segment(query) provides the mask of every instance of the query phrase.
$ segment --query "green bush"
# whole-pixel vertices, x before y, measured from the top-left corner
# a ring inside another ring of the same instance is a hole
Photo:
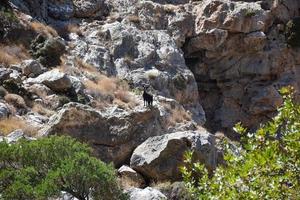
[[[224,141],[224,146],[226,151],[225,158],[226,164],[218,167],[212,175],[209,175],[204,166],[199,163],[192,163],[192,152],[186,154],[186,166],[181,168],[186,186],[195,199],[300,199],[300,183],[299,185],[300,177],[300,105],[295,103],[292,96],[290,88],[284,88],[281,91],[285,100],[283,105],[278,110],[278,115],[274,117],[271,121],[263,125],[254,133],[247,133],[247,130],[239,124],[235,127],[236,131],[241,133],[243,137],[240,147],[240,153],[233,152],[228,143]]]
[[[107,165],[99,160],[91,156],[91,149],[86,145],[64,136],[60,137],[56,136],[30,141],[21,140],[14,144],[9,144],[5,142],[0,142],[0,199],[14,200],[29,199],[46,199],[59,196],[62,190],[81,200],[86,200],[91,198],[97,200],[117,200],[126,198],[122,193],[117,184],[114,170],[111,165]]]
[[[290,46],[295,47],[300,47],[300,17],[296,17],[288,22],[286,26],[285,34],[287,42]]]

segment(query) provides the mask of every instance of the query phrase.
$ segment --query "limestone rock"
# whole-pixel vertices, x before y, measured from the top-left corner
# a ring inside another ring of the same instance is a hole
[[[41,64],[35,60],[26,60],[24,61],[23,61],[21,65],[23,73],[25,76],[34,77],[38,76],[39,75],[43,72]]]
[[[249,128],[255,128],[261,123],[272,117],[281,101],[277,91],[280,87],[288,85],[294,85],[299,88],[297,79],[299,72],[296,67],[297,57],[294,49],[288,48],[284,32],[284,24],[290,19],[296,16],[298,12],[299,5],[298,1],[293,0],[281,1],[242,1],[214,0],[212,1],[207,0],[195,5],[194,12],[196,16],[195,35],[190,38],[186,43],[183,48],[188,66],[192,71],[198,84],[199,94],[201,97],[201,104],[204,108],[208,122],[207,126],[213,130],[227,130],[229,133],[231,128],[236,123],[240,121]]]
[[[8,117],[8,116],[10,113],[10,111],[6,104],[0,102],[0,119],[2,119]]]
[[[145,185],[145,181],[143,177],[138,173],[134,170],[127,166],[124,165],[118,169],[119,182],[123,189],[136,188],[143,188]]]
[[[189,0],[151,0],[154,2],[162,4],[182,4],[189,3]]]
[[[10,73],[12,73],[12,70],[2,67],[0,67],[0,82],[1,82],[9,78]]]
[[[32,84],[41,83],[45,85],[51,89],[52,90],[58,92],[62,92],[66,91],[71,88],[72,84],[70,79],[69,78],[66,74],[61,72],[57,69],[56,69],[49,71],[42,74],[35,78],[29,78],[27,81],[27,83]]]
[[[80,18],[93,17],[100,17],[107,13],[107,8],[105,3],[104,0],[73,0],[74,7],[75,11],[75,16]]]
[[[53,116],[46,127],[40,131],[40,135],[63,134],[67,134],[71,136],[87,142],[95,149],[95,153],[100,159],[108,162],[113,161],[115,165],[119,165],[129,158],[132,152],[135,148],[149,137],[162,134],[164,133],[162,125],[160,123],[160,115],[158,109],[154,107],[151,110],[144,107],[138,107],[130,111],[114,108],[108,110],[104,113],[96,110],[88,106],[76,103],[69,103],[62,108],[57,115]]]
[[[20,129],[18,129],[14,131],[10,133],[10,134],[3,138],[4,139],[9,143],[14,143],[21,139],[31,140],[35,140],[35,138],[31,137],[28,136],[24,134],[24,132]]]
[[[148,187],[144,189],[135,188],[131,189],[128,191],[129,197],[130,200],[142,200],[140,199],[147,200],[166,200],[167,198],[166,196],[156,189],[150,188],[152,187]]]
[[[67,20],[74,16],[74,8],[72,0],[56,1],[58,0],[48,0],[48,6],[47,4],[48,9],[48,13],[50,17],[61,20]]]
[[[159,190],[160,191],[168,198],[166,199],[179,200],[191,200],[193,199],[187,190],[187,189],[184,182],[178,182],[178,181],[173,183],[167,182],[163,183],[159,183],[152,187]]]
[[[281,96],[277,90],[272,86],[267,86],[269,87],[262,88],[258,93],[257,91],[256,95],[251,98],[251,102],[249,111],[254,115],[269,112],[274,110],[281,105],[283,101]]]
[[[148,139],[143,143],[135,149],[130,160],[130,166],[134,169],[139,172],[146,177],[158,181],[171,180],[173,181],[181,179],[181,175],[179,171],[179,167],[183,162],[183,155],[185,151],[189,150],[193,150],[195,153],[195,158],[205,164],[208,168],[213,169],[216,167],[216,150],[214,144],[214,137],[209,133],[205,131],[200,132],[196,131],[189,131],[185,132],[179,132],[168,134],[161,136],[152,137]]]
[[[77,37],[72,38],[75,47],[72,53],[80,58],[84,61],[94,66],[101,71],[107,74],[116,75],[120,78],[128,81],[135,88],[141,87],[145,84],[149,84],[161,95],[175,99],[182,104],[193,113],[193,117],[199,124],[203,124],[205,120],[205,115],[199,103],[199,97],[197,91],[197,85],[193,75],[186,65],[184,60],[183,53],[174,40],[167,32],[155,30],[142,31],[133,26],[117,22],[112,23],[101,26],[98,23],[86,25],[85,39]],[[153,75],[153,71],[158,72]]]
[[[197,17],[196,22],[196,33],[201,33],[211,29],[216,28],[226,30],[230,32],[237,33],[248,33],[256,31],[263,31],[267,29],[271,24],[271,12],[262,9],[260,4],[257,2],[236,2],[225,0],[226,1],[218,0],[205,0],[204,3],[196,7],[196,13]]]

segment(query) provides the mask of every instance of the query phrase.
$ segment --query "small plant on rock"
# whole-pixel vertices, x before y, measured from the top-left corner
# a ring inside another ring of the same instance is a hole
[[[252,17],[256,15],[256,11],[254,9],[250,8],[248,8],[245,13],[245,17]]]
[[[285,34],[287,42],[291,47],[300,47],[300,17],[296,17],[288,22],[286,26]]]

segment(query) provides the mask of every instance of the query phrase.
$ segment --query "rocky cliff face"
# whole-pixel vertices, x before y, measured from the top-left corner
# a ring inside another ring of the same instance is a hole
[[[281,87],[287,85],[292,85],[297,89],[299,86],[299,79],[297,79],[299,72],[298,50],[288,47],[284,33],[286,23],[291,19],[299,15],[299,1],[253,1],[249,2],[233,1],[203,1],[193,9],[196,16],[195,23],[195,29],[196,35],[190,38],[185,44],[184,50],[187,64],[195,76],[198,86],[201,101],[208,119],[208,125],[213,129],[232,127],[236,122],[241,121],[248,127],[256,127],[260,123],[270,117],[276,108],[281,102],[281,98],[277,91]]]
[[[15,141],[16,136],[21,137],[30,133],[40,137],[52,134],[67,134],[89,143],[95,150],[95,155],[108,162],[113,161],[115,166],[130,165],[123,174],[122,180],[137,179],[132,185],[145,185],[144,177],[146,182],[153,181],[179,180],[178,166],[185,150],[192,149],[197,153],[197,158],[213,170],[220,157],[220,152],[215,146],[214,136],[201,128],[203,126],[213,133],[219,130],[229,134],[233,125],[240,121],[249,128],[254,128],[272,116],[282,101],[277,89],[283,86],[292,85],[299,93],[300,81],[300,24],[299,20],[300,4],[297,0],[238,1],[230,0],[206,0],[198,1],[178,0],[174,1],[162,0],[149,1],[133,0],[115,0],[111,1],[99,0],[10,0],[8,5],[2,4],[0,32],[1,47],[0,56],[0,133]],[[154,107],[150,108],[143,107],[141,96],[144,85],[154,96]],[[152,189],[132,190],[132,197],[138,196],[147,191],[158,198],[163,195]],[[18,132],[10,132],[18,128]],[[5,124],[12,124],[9,128]]]

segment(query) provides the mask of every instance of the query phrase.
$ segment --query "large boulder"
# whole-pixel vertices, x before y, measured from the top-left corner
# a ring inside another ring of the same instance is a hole
[[[89,143],[94,148],[96,156],[107,162],[114,162],[114,164],[118,166],[130,158],[131,153],[135,148],[149,137],[163,134],[164,132],[160,120],[160,114],[157,108],[148,109],[144,107],[137,107],[130,111],[123,110],[116,107],[111,108],[104,112],[100,112],[88,106],[76,103],[69,103],[62,108],[57,115],[54,115],[50,120],[48,124],[40,133],[40,135],[62,134],[66,134]]]
[[[64,92],[71,88],[72,86],[71,80],[70,79],[65,73],[61,72],[57,69],[55,69],[50,71],[49,71],[42,74],[35,78],[29,78],[27,81],[27,83],[32,84],[42,83],[43,84],[50,88],[52,90],[58,92]]]
[[[203,130],[204,131],[193,131],[179,132],[168,134],[161,136],[152,137],[148,139],[143,143],[135,149],[130,160],[130,166],[144,176],[148,178],[157,181],[173,180],[172,181],[180,180],[182,176],[178,168],[183,164],[183,157],[184,153],[188,150],[194,150],[195,159],[200,161],[206,165],[210,169],[214,169],[216,166],[216,150],[214,142],[214,136],[207,132]]]
[[[165,200],[168,198],[158,190],[150,187],[148,187],[144,189],[135,188],[131,189],[128,191],[129,197],[130,200]]]

